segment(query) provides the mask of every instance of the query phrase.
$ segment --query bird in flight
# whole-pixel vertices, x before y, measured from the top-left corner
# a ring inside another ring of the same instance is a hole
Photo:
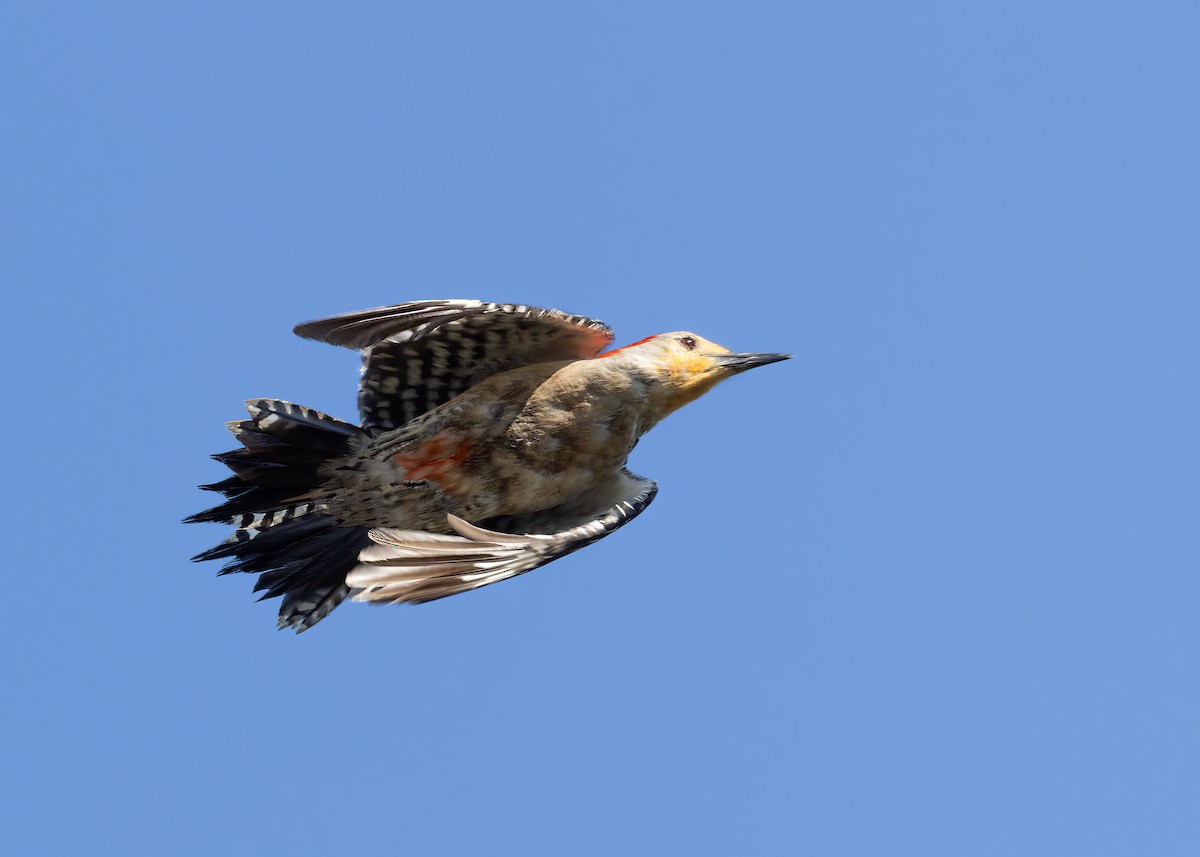
[[[529,571],[606,537],[642,512],[656,495],[657,484],[627,471],[626,460],[639,437],[671,413],[735,374],[792,356],[772,353],[734,353],[691,332],[663,333],[608,352],[614,333],[603,322],[550,309],[467,300],[427,300],[362,311],[301,324],[294,331],[303,337],[362,351],[363,365],[358,395],[360,426],[278,399],[247,400],[248,419],[227,423],[242,448],[213,456],[234,475],[201,488],[223,494],[224,502],[185,520],[234,524],[233,535],[194,560],[228,559],[221,573],[253,572],[264,598],[283,596],[277,626],[304,632],[346,599],[376,603],[421,603],[485,586]]]

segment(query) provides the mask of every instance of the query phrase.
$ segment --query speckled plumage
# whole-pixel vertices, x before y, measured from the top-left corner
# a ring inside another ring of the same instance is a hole
[[[225,493],[227,501],[188,520],[234,522],[234,536],[196,559],[233,558],[225,570],[258,572],[265,597],[284,594],[279,623],[300,631],[312,626],[349,594],[362,601],[417,603],[472,589],[530,570],[605,536],[641,512],[655,496],[655,484],[627,473],[626,461],[638,438],[666,415],[707,391],[722,378],[786,355],[735,355],[691,333],[664,334],[600,355],[613,336],[603,323],[553,310],[469,301],[424,301],[350,314],[298,326],[300,335],[363,350],[364,366],[359,398],[361,428],[273,399],[248,403],[251,419],[230,426],[245,448],[218,457],[235,472],[232,478],[205,488]]]

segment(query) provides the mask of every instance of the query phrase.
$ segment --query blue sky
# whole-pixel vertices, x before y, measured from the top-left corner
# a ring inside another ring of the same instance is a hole
[[[1181,3],[647,3],[10,3],[0,17],[4,117],[1,279],[7,284],[8,612],[3,626],[7,721],[0,805],[11,854],[448,854],[1195,855],[1200,847],[1200,705],[1196,567],[1200,185],[1195,5]],[[294,323],[327,314],[426,297],[474,297],[557,307],[607,320],[623,342],[686,328],[738,350],[792,351],[797,359],[734,379],[646,435],[630,464],[662,486],[650,511],[611,539],[519,580],[415,609],[347,606],[301,637],[274,631],[275,603],[254,604],[250,578],[219,578],[186,558],[224,537],[222,527],[178,524],[210,499],[193,488],[222,476],[215,461],[244,397],[277,396],[353,417],[356,356],[291,336]]]

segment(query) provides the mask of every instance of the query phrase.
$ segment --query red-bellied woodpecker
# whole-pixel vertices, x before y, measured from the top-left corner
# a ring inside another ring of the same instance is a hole
[[[548,309],[466,300],[432,300],[358,312],[298,325],[297,335],[363,351],[363,367],[358,398],[361,428],[284,400],[247,400],[249,419],[228,423],[243,448],[215,456],[235,475],[203,488],[225,494],[224,503],[186,519],[236,524],[232,537],[194,559],[230,559],[223,572],[258,572],[263,598],[283,595],[278,626],[303,631],[321,620],[348,595],[361,602],[419,603],[470,590],[527,572],[608,535],[643,511],[657,493],[655,482],[632,475],[624,465],[638,438],[666,416],[736,373],[790,357],[782,354],[735,354],[690,332],[665,333],[601,354],[614,337],[605,323]]]

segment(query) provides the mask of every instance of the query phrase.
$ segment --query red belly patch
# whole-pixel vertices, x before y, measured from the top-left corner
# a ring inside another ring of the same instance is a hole
[[[391,459],[394,465],[403,472],[403,478],[407,481],[431,480],[440,483],[446,490],[454,490],[462,476],[461,467],[468,458],[467,448],[458,439],[445,434],[438,434],[411,450],[394,454]]]

